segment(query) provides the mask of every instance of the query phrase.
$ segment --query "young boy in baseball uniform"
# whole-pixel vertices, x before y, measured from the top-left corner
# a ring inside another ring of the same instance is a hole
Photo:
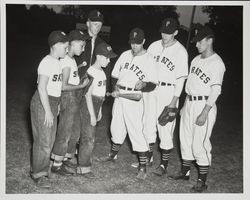
[[[134,151],[138,153],[139,161],[139,170],[136,178],[142,179],[146,179],[146,171],[147,153],[149,149],[143,130],[144,103],[142,97],[142,91],[135,88],[138,81],[157,83],[157,77],[155,72],[154,74],[154,68],[155,62],[153,58],[143,47],[145,40],[143,29],[135,28],[129,33],[129,42],[131,46],[131,49],[123,52],[117,61],[112,72],[112,77],[117,79],[116,88],[112,95],[115,99],[113,106],[111,126],[112,143],[110,155],[102,160],[107,161],[116,159],[120,147],[123,143],[128,132],[128,134]],[[137,95],[139,99],[136,99]]]
[[[51,156],[51,159],[54,160],[53,164],[50,171],[62,175],[71,175],[72,173],[63,165],[63,161],[73,158],[76,148],[76,144],[79,138],[80,134],[80,100],[82,97],[82,89],[88,84],[88,80],[86,78],[81,84],[79,78],[77,65],[73,55],[80,55],[84,49],[86,42],[85,42],[89,37],[81,31],[77,30],[72,30],[68,35],[69,43],[69,47],[67,55],[63,58],[59,60],[62,68],[63,77],[62,75],[62,92],[60,104],[59,123],[56,137]]]
[[[79,149],[78,158],[77,174],[80,175],[87,175],[85,174],[91,175],[92,156],[93,148],[94,150],[96,127],[97,123],[101,120],[102,116],[102,105],[104,101],[106,93],[106,83],[107,79],[105,74],[103,68],[107,67],[110,61],[110,58],[113,58],[117,56],[112,50],[111,46],[104,42],[97,45],[96,50],[96,60],[93,65],[91,65],[87,71],[88,74],[93,77],[93,81],[88,90],[88,91],[81,101],[80,113],[81,117],[81,128]]]
[[[211,151],[212,147],[210,142],[210,138],[214,124],[215,124],[217,112],[216,104],[215,104],[218,97],[221,93],[221,89],[225,70],[225,66],[220,56],[213,50],[214,34],[212,29],[206,26],[198,31],[197,35],[193,38],[193,42],[196,42],[196,46],[200,54],[192,60],[188,77],[185,89],[187,96],[183,107],[180,113],[181,114],[180,129],[180,143],[182,159],[182,168],[181,173],[174,177],[175,179],[188,180],[190,175],[190,168],[191,162],[195,160],[198,166],[198,179],[196,185],[192,186],[191,192],[204,192],[207,188],[206,181],[209,168],[211,165]]]
[[[152,110],[153,115],[156,114],[156,119],[159,117],[165,106],[172,108],[178,107],[178,103],[179,97],[182,91],[184,82],[188,74],[188,55],[186,50],[182,44],[174,38],[178,33],[179,24],[177,20],[173,18],[168,18],[163,20],[162,25],[160,29],[162,39],[154,42],[148,47],[148,52],[152,54],[157,64],[158,75],[158,79],[159,83],[155,91],[157,100],[155,114]],[[168,122],[165,126],[161,126],[156,120],[155,123],[157,126],[159,139],[160,139],[161,158],[160,165],[152,172],[157,175],[161,176],[167,173],[168,159],[169,161],[170,154],[173,148],[173,134],[175,127],[175,120],[172,122]],[[151,134],[149,142],[151,150],[155,142],[156,137],[154,137],[156,130],[155,130],[148,134]]]
[[[37,89],[35,93],[32,98],[30,106],[31,118],[32,131],[33,139],[32,160],[31,167],[31,176],[38,187],[49,188],[50,184],[48,177],[50,168],[50,157],[52,149],[55,140],[57,125],[57,121],[58,107],[60,100],[62,84],[62,71],[59,59],[64,58],[67,52],[68,48],[68,37],[64,32],[60,31],[54,31],[50,33],[48,38],[48,42],[50,49],[50,53],[43,58],[38,67],[37,73],[38,71]]]

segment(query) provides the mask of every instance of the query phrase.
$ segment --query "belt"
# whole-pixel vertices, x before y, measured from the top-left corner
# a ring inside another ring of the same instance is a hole
[[[123,90],[132,91],[140,91],[138,89],[127,87],[118,85],[118,88]]]
[[[174,84],[163,82],[159,82],[159,85],[162,86],[170,86],[174,85]]]
[[[189,101],[193,101],[206,100],[208,99],[208,96],[194,96],[188,95],[188,97]]]

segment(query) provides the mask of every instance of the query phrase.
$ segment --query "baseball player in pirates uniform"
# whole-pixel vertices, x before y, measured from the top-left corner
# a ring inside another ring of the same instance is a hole
[[[178,107],[178,100],[180,95],[182,91],[184,82],[188,74],[188,55],[186,50],[180,42],[175,39],[175,37],[178,33],[178,23],[176,19],[172,18],[168,18],[163,20],[162,25],[160,29],[162,39],[154,42],[148,47],[148,52],[152,54],[157,64],[158,75],[158,79],[159,83],[157,88],[155,92],[157,101],[155,111],[151,110],[152,114],[157,116],[153,119],[157,119],[163,110],[165,106],[172,108]],[[161,176],[167,172],[168,161],[171,151],[173,148],[173,134],[175,127],[175,119],[173,122],[169,122],[164,126],[162,126],[156,121],[158,132],[159,133],[161,154],[161,160],[160,165],[152,172],[155,174]],[[148,141],[152,149],[153,144],[155,143],[156,136],[156,129],[152,129],[152,131],[147,138],[152,139]]]
[[[35,183],[37,187],[48,188],[51,186],[48,178],[50,171],[50,156],[55,139],[57,126],[57,122],[58,106],[60,101],[62,82],[62,71],[59,59],[65,57],[68,49],[68,37],[64,32],[60,31],[53,31],[48,38],[48,42],[50,49],[50,53],[43,58],[39,65],[37,72],[38,72],[37,89],[35,93],[32,98],[30,106],[31,118],[32,131],[33,139],[32,160],[31,167],[31,176]]]
[[[116,88],[112,95],[115,99],[113,106],[111,126],[112,143],[110,155],[105,160],[113,160],[117,158],[117,154],[121,145],[124,141],[127,134],[128,133],[134,151],[138,153],[139,161],[139,171],[136,178],[142,179],[146,179],[146,170],[147,152],[149,149],[146,139],[143,133],[143,125],[144,105],[142,95],[142,91],[135,89],[135,87],[138,81],[157,83],[157,77],[154,71],[155,62],[153,58],[143,47],[145,41],[143,29],[135,28],[129,33],[129,42],[131,46],[131,50],[124,51],[117,61],[112,72],[112,77],[117,79]]]
[[[88,91],[81,101],[80,116],[81,114],[81,128],[79,149],[78,158],[77,175],[85,175],[92,176],[91,170],[92,164],[92,153],[94,148],[95,140],[96,127],[97,123],[101,120],[102,116],[102,105],[105,99],[106,89],[106,83],[107,79],[103,69],[101,68],[106,68],[110,62],[110,58],[113,58],[117,56],[112,50],[111,46],[104,42],[97,45],[96,50],[96,60],[94,64],[90,66],[86,73],[93,77],[93,81],[88,90]]]
[[[81,84],[79,78],[77,65],[73,55],[80,55],[84,48],[86,41],[89,37],[81,31],[77,30],[73,30],[68,34],[69,42],[69,47],[68,54],[64,58],[60,59],[63,74],[62,81],[62,92],[60,106],[59,120],[58,129],[56,137],[51,156],[52,160],[54,160],[51,170],[53,172],[62,175],[71,175],[73,172],[68,171],[62,163],[67,161],[73,158],[76,148],[76,144],[78,141],[80,134],[80,101],[83,88],[88,84],[88,80],[86,78]]]
[[[206,26],[198,31],[197,35],[193,38],[193,42],[196,42],[196,46],[200,54],[192,60],[188,77],[185,89],[187,96],[183,107],[180,113],[181,114],[180,129],[180,141],[182,160],[182,169],[179,175],[173,177],[176,179],[188,180],[190,175],[190,166],[192,161],[195,160],[198,166],[198,179],[196,185],[194,185],[191,191],[196,192],[202,192],[207,189],[206,181],[209,167],[211,164],[211,151],[212,147],[210,142],[210,138],[214,124],[216,120],[217,109],[215,103],[218,97],[221,93],[221,88],[225,70],[225,66],[221,58],[213,49],[214,35],[213,30]]]

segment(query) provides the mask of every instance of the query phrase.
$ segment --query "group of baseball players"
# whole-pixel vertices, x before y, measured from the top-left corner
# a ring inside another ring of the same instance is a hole
[[[189,180],[191,163],[195,160],[198,167],[198,176],[197,183],[191,188],[191,192],[202,192],[207,190],[206,180],[211,161],[211,147],[210,138],[216,118],[216,101],[221,92],[223,78],[225,67],[221,57],[212,49],[215,38],[213,30],[206,26],[199,29],[192,40],[196,44],[199,54],[192,61],[188,71],[188,54],[185,48],[175,37],[178,33],[179,24],[177,20],[173,18],[164,19],[160,29],[161,39],[152,43],[147,49],[144,48],[145,38],[144,31],[139,28],[135,28],[130,31],[128,42],[132,48],[125,51],[117,58],[111,74],[113,88],[110,93],[106,91],[107,83],[110,76],[105,69],[109,65],[110,59],[117,56],[109,45],[98,36],[104,21],[103,15],[98,10],[94,10],[89,13],[87,23],[88,30],[86,34],[79,30],[74,30],[67,34],[62,31],[54,31],[49,35],[48,42],[51,52],[41,60],[38,69],[38,87],[31,101],[31,116],[33,139],[33,145],[31,169],[31,176],[38,187],[50,187],[50,172],[62,175],[82,175],[86,177],[93,175],[92,168],[92,155],[95,142],[96,125],[102,118],[102,106],[106,96],[112,96],[114,100],[112,111],[112,119],[110,127],[111,137],[111,149],[108,155],[97,159],[101,162],[114,162],[118,157],[118,152],[126,137],[127,133],[131,142],[133,151],[138,155],[138,162],[131,165],[139,169],[136,178],[144,180],[147,176],[147,167],[152,166],[154,145],[158,134],[161,157],[159,165],[153,170],[153,174],[160,176],[166,175],[167,178],[177,180]],[[177,112],[170,111],[166,114],[174,119],[164,124],[160,123],[158,118],[166,108],[179,108],[179,100],[185,84],[186,99],[180,111],[180,145],[182,160],[181,171],[175,175],[168,175],[168,160],[174,147],[173,140]],[[57,126],[57,118],[59,114],[59,121]]]

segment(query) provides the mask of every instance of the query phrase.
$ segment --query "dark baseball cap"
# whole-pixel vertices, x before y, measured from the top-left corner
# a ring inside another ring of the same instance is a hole
[[[104,23],[104,17],[100,11],[96,10],[91,10],[93,11],[90,11],[88,15],[88,19],[91,21],[98,21]]]
[[[56,31],[51,32],[48,38],[48,44],[50,47],[57,43],[60,43],[58,42],[64,43],[68,41],[68,37],[64,32],[60,30],[56,30]]]
[[[205,38],[209,36],[214,37],[214,32],[210,27],[206,26],[203,27],[197,30],[197,33],[192,40],[193,43],[198,42]]]
[[[162,23],[162,27],[161,25],[160,31],[161,33],[172,34],[177,30],[178,30],[179,26],[179,24],[177,20],[178,19],[172,18],[167,18],[163,20]]]
[[[89,35],[85,33],[85,35],[82,31],[78,30],[73,30],[68,34],[69,42],[70,42],[74,40],[80,40],[84,41],[90,38],[90,37]]]
[[[144,33],[145,32],[141,29],[139,28],[135,28],[133,29],[132,29],[129,35],[129,44],[133,44],[133,43],[137,44],[141,44],[145,38]]]
[[[95,50],[97,56],[98,55],[102,55],[108,58],[113,58],[117,56],[112,50],[111,46],[104,42],[99,44],[98,44]]]

